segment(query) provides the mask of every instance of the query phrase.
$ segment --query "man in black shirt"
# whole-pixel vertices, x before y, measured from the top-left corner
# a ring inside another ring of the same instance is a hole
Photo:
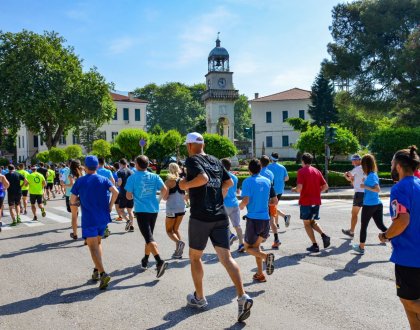
[[[201,258],[209,237],[212,242],[220,261],[227,271],[237,291],[238,299],[238,321],[241,322],[249,317],[253,301],[245,292],[242,281],[239,267],[231,255],[229,237],[229,221],[223,205],[223,196],[234,183],[218,159],[204,153],[204,140],[201,134],[193,132],[187,135],[186,143],[189,156],[186,161],[187,177],[179,182],[179,187],[183,190],[188,190],[191,204],[188,234],[189,238],[191,269],[195,289],[194,293],[187,296],[188,305],[200,308],[207,306],[207,301],[204,295],[203,284],[204,271]]]
[[[46,183],[47,181],[47,174],[48,170],[43,162],[40,162],[37,171],[44,176],[45,180]],[[43,201],[46,206],[47,203],[46,195],[47,189],[47,184],[44,188],[44,190]]]
[[[9,172],[5,176],[9,183],[10,184],[7,190],[8,194],[8,202],[10,213],[12,220],[11,226],[15,226],[19,223],[21,223],[20,214],[20,203],[22,196],[21,184],[23,181],[23,185],[28,185],[28,183],[24,176],[19,173],[15,171],[14,165],[10,164],[8,167]]]
[[[130,232],[134,231],[133,221],[134,217],[133,211],[134,201],[126,199],[126,192],[125,187],[127,180],[133,173],[128,167],[128,163],[126,159],[122,158],[119,162],[120,168],[117,173],[118,178],[117,185],[119,188],[118,207],[122,216],[126,221],[126,225],[125,230]],[[123,209],[127,209],[128,219],[125,213]]]

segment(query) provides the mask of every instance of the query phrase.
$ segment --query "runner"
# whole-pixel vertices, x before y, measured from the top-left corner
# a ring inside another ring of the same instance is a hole
[[[119,203],[118,207],[120,214],[126,222],[125,230],[129,232],[133,232],[134,230],[133,222],[134,218],[133,209],[134,204],[133,200],[128,200],[126,197],[126,193],[125,186],[128,179],[133,173],[128,167],[127,160],[123,158],[119,161],[119,165],[120,169],[117,173],[118,180],[117,185],[119,188],[119,194],[118,201]],[[125,212],[125,208],[127,210],[128,218]]]
[[[134,200],[135,213],[140,231],[145,240],[145,255],[141,261],[141,267],[147,270],[149,255],[152,253],[156,261],[157,278],[160,278],[165,272],[168,265],[166,261],[162,260],[159,254],[158,246],[153,237],[153,233],[159,210],[159,203],[155,193],[160,190],[161,197],[167,195],[167,189],[162,180],[158,175],[148,172],[147,169],[149,162],[148,157],[143,155],[136,158],[136,172],[129,177],[125,186],[127,200]]]
[[[115,187],[115,181],[113,177],[112,172],[108,169],[105,168],[105,161],[103,157],[99,157],[101,158],[98,158],[99,164],[99,166],[97,170],[97,174],[102,176],[110,180]],[[105,230],[103,238],[107,238],[111,233],[108,227],[108,225]],[[110,193],[108,191],[108,197],[110,197]],[[111,217],[111,221],[112,223],[112,219]]]
[[[342,233],[352,238],[354,237],[354,232],[357,224],[359,211],[363,205],[364,189],[360,187],[363,182],[365,177],[361,164],[361,159],[359,155],[356,154],[351,157],[352,164],[355,168],[353,170],[344,174],[347,181],[351,182],[354,188],[354,192],[353,205],[351,213],[351,221],[350,230],[342,229]]]
[[[291,189],[292,191],[300,193],[299,203],[300,207],[300,218],[303,220],[305,229],[308,236],[313,245],[305,250],[311,252],[319,252],[319,247],[315,237],[314,230],[320,234],[322,239],[324,248],[328,248],[330,245],[330,237],[325,234],[318,223],[319,217],[319,211],[321,203],[321,192],[328,190],[328,185],[319,170],[311,166],[314,157],[309,153],[304,153],[302,156],[302,168],[297,173],[297,186]]]
[[[70,196],[70,197],[66,197],[66,204],[67,210],[71,215],[72,233],[70,233],[70,238],[77,240],[78,238],[77,230],[78,228],[78,205],[71,205],[70,200],[71,196],[71,190],[76,180],[83,176],[83,169],[79,160],[72,160],[70,164],[70,172],[67,179],[68,184],[66,184],[66,190]]]
[[[404,307],[411,329],[420,329],[420,244],[420,204],[419,200],[420,192],[420,179],[413,176],[413,172],[418,168],[420,161],[417,147],[412,146],[407,149],[397,151],[394,156],[392,162],[392,176],[394,180],[399,182],[391,188],[390,205],[390,212],[392,220],[391,226],[384,232],[378,235],[381,242],[391,241],[393,249],[390,261],[395,264],[395,271],[397,294]]]
[[[233,182],[233,186],[230,187],[224,197],[224,206],[227,214],[237,234],[234,238],[239,239],[239,245],[237,251],[241,253],[245,252],[244,242],[242,229],[240,225],[240,215],[239,202],[236,195],[239,191],[237,186],[238,182],[238,178],[230,171],[231,167],[231,162],[227,157],[221,160],[222,164],[228,173]],[[230,234],[230,245],[232,245],[233,234]]]
[[[272,249],[278,249],[281,244],[278,235],[278,218],[277,203],[275,204],[270,204],[269,206],[270,222],[270,226],[272,231],[274,235],[274,241],[272,245]],[[273,172],[266,167],[270,164],[270,160],[267,155],[263,155],[260,159],[260,165],[261,169],[259,173],[260,175],[269,179],[271,185],[274,190],[274,176]],[[277,217],[277,226],[275,222]],[[269,199],[266,200],[269,202]],[[267,237],[263,239],[265,240]]]
[[[363,171],[366,176],[365,182],[360,185],[365,190],[364,197],[361,218],[360,240],[360,244],[352,244],[352,250],[360,254],[364,254],[365,250],[365,245],[367,234],[367,229],[371,218],[373,218],[377,227],[383,232],[387,232],[387,228],[383,222],[383,205],[379,197],[380,188],[379,183],[379,179],[377,173],[377,167],[375,159],[373,155],[367,154],[362,157],[361,164]]]
[[[182,258],[185,243],[181,239],[179,228],[185,214],[185,200],[186,196],[185,191],[179,188],[180,174],[180,167],[175,163],[171,163],[169,166],[169,173],[165,185],[168,189],[168,194],[164,198],[166,201],[166,218],[165,222],[166,226],[166,232],[170,239],[176,243],[176,248],[171,258],[180,259]]]
[[[281,198],[281,197],[284,192],[285,182],[289,180],[287,169],[283,165],[278,163],[279,159],[278,153],[272,153],[270,158],[272,163],[268,165],[268,169],[274,174],[274,187],[277,197],[279,203]],[[287,215],[279,209],[276,209],[276,212],[274,216],[277,228],[279,228],[279,224],[278,219],[279,215],[283,217],[285,222],[285,227],[289,227],[291,218],[291,215]]]
[[[115,202],[115,207],[117,214],[117,218],[114,220],[118,221],[122,221],[123,220],[122,213],[124,213],[120,210],[119,205],[119,196]],[[114,162],[114,164],[113,166],[115,170],[112,174],[115,181],[116,182],[118,182],[118,172],[120,168],[119,162]],[[119,192],[120,190],[120,189],[117,184],[117,186],[116,187]]]
[[[21,214],[27,215],[27,205],[28,195],[29,185],[24,185],[24,183],[22,180],[21,185],[22,195],[22,199],[23,205],[21,205]],[[18,166],[18,168],[17,172],[26,178],[29,174],[25,169],[25,165],[22,163],[21,162]]]
[[[51,167],[50,165],[46,165],[47,171],[47,190],[46,188],[47,196],[47,200],[50,200],[50,192],[52,196],[54,198],[55,198],[55,194],[53,190],[54,186],[55,172]]]
[[[61,192],[60,183],[60,179],[59,166],[55,164],[53,166],[52,164],[52,169],[53,169],[55,174],[54,179],[54,183],[53,181],[54,187],[55,194],[59,194]]]
[[[118,192],[114,185],[107,179],[97,174],[96,171],[99,165],[97,157],[89,155],[85,159],[85,165],[86,175],[77,179],[71,189],[71,193],[70,206],[76,206],[81,205],[82,211],[82,236],[86,239],[94,265],[92,280],[96,281],[100,280],[99,289],[106,289],[111,278],[105,271],[102,260],[103,256],[101,238],[104,234],[106,228],[111,219],[110,213],[111,213],[114,203],[118,196]],[[108,193],[112,194],[110,199]]]
[[[38,167],[37,172],[43,175],[46,182],[47,178],[47,175],[48,171],[43,162],[40,162]],[[47,185],[45,185],[43,189],[43,202],[46,206],[47,202]]]
[[[59,172],[60,174],[60,183],[62,195],[62,198],[65,199],[66,195],[66,189],[65,182],[67,179],[68,174],[69,176],[69,171],[70,171],[68,166],[71,162],[71,158],[67,163],[63,163]]]
[[[21,222],[20,215],[20,204],[22,196],[21,183],[23,181],[23,185],[27,186],[28,182],[24,176],[19,173],[15,171],[14,165],[10,164],[8,167],[9,172],[5,176],[8,182],[9,182],[9,186],[7,190],[8,194],[8,201],[9,209],[12,220],[11,226],[15,226]]]
[[[229,240],[229,221],[223,203],[223,190],[227,191],[233,184],[232,180],[218,159],[204,153],[204,140],[201,134],[194,132],[187,135],[186,143],[189,156],[185,163],[187,171],[187,178],[180,181],[179,188],[189,191],[191,206],[191,213],[188,230],[190,251],[191,271],[195,288],[195,292],[187,296],[188,305],[201,308],[208,305],[203,288],[203,280],[204,272],[201,258],[209,237],[210,238],[220,261],[227,271],[236,288],[238,299],[238,321],[242,322],[249,317],[253,301],[245,292],[239,267],[231,255]]]
[[[250,177],[244,180],[242,187],[242,200],[239,206],[242,211],[247,206],[245,241],[246,251],[255,257],[257,266],[257,273],[254,273],[253,280],[260,282],[267,282],[263,272],[263,260],[266,264],[266,271],[267,275],[271,275],[274,270],[274,254],[262,252],[260,246],[263,241],[268,238],[269,234],[270,224],[269,205],[276,205],[278,201],[274,189],[272,181],[260,174],[262,166],[260,160],[252,159],[249,164]],[[266,156],[268,163],[268,157]]]
[[[26,177],[29,184],[29,189],[31,208],[33,215],[33,221],[38,221],[36,210],[36,203],[41,211],[42,217],[46,217],[46,212],[44,207],[43,200],[44,187],[46,186],[46,182],[44,176],[38,172],[36,166],[31,166],[32,173]]]
[[[3,216],[3,204],[5,196],[5,192],[8,187],[9,187],[9,183],[3,174],[0,174],[0,233],[1,231],[2,223],[1,219]]]

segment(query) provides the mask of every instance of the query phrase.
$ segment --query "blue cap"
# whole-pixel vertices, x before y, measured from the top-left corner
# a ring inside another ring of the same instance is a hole
[[[88,155],[85,159],[85,166],[90,169],[92,170],[96,170],[97,169],[99,165],[98,158],[96,156],[92,155]]]
[[[353,156],[352,154],[351,161],[361,160],[361,158],[358,154],[354,154]]]

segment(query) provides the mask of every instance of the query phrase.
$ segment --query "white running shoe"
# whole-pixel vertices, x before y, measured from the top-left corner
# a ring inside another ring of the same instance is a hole
[[[246,294],[243,295],[243,296],[237,299],[238,305],[238,322],[242,322],[248,318],[249,318],[251,311],[250,311],[253,305],[253,300]]]
[[[195,307],[200,309],[205,307],[209,304],[204,296],[202,299],[197,299],[195,293],[195,292],[192,294],[188,294],[187,297],[187,304],[190,306]]]

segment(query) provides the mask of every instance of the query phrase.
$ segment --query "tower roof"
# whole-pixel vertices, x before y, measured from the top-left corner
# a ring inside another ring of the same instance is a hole
[[[211,59],[220,58],[229,59],[229,55],[228,51],[224,48],[220,46],[221,42],[219,38],[219,33],[216,42],[216,47],[212,49],[210,53],[209,54],[209,60]]]

